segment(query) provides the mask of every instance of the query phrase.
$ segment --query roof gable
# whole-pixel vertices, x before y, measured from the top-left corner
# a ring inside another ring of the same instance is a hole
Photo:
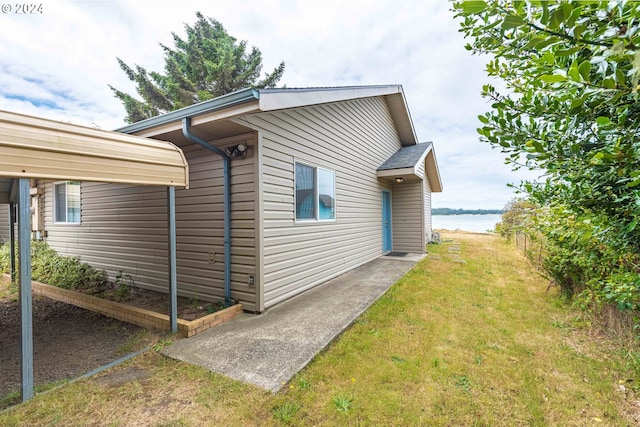
[[[355,99],[380,96],[385,98],[396,127],[402,145],[412,145],[417,143],[417,139],[402,87],[401,85],[366,86],[296,88],[264,89],[244,89],[123,127],[116,130],[125,133],[137,133],[162,127],[166,130],[167,126],[172,124],[176,129],[180,129],[182,119],[186,117],[194,118],[193,125],[206,121],[216,121],[251,113],[272,111],[345,101]]]
[[[432,142],[426,142],[401,148],[382,164],[377,170],[378,177],[383,178],[393,178],[409,176],[414,180],[419,179],[418,170],[419,166],[423,163],[425,164],[425,174],[433,192],[440,192],[443,190]]]

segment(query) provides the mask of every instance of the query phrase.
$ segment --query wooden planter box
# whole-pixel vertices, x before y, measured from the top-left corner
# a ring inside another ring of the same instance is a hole
[[[161,330],[170,330],[170,316],[148,310],[70,290],[64,289],[33,281],[32,286],[32,295],[39,295],[99,313],[106,316],[147,328]],[[217,325],[224,323],[242,313],[242,304],[237,304],[227,308],[191,321],[178,319],[178,332],[184,337],[190,337]]]

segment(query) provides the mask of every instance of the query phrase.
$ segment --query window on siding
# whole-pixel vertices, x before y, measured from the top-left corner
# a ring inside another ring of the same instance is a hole
[[[335,173],[325,169],[310,166],[300,163],[295,163],[295,185],[296,191],[295,195],[296,215],[296,220],[335,220],[336,215],[335,204]]]
[[[80,183],[76,181],[54,183],[54,222],[59,223],[80,223]]]

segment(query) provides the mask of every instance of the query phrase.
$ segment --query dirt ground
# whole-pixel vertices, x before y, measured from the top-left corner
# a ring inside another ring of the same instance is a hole
[[[129,297],[121,303],[141,308],[168,315],[169,313],[169,298],[168,294],[137,288],[133,288],[130,292]],[[220,303],[216,303],[195,299],[191,299],[183,297],[178,297],[177,302],[178,318],[189,321],[196,319],[225,307]]]
[[[157,338],[154,334],[140,327],[103,316],[96,313],[42,297],[34,297],[33,306],[34,379],[36,386],[67,379],[72,379],[106,364],[143,347]],[[15,295],[0,292],[0,398],[10,392],[20,390],[20,307]],[[6,291],[7,284],[4,280],[0,285]]]

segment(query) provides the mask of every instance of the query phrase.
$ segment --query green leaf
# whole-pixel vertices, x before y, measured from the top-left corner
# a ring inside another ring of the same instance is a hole
[[[537,49],[543,49],[546,47],[559,42],[560,40],[559,38],[555,37],[550,37],[545,39],[544,39],[539,43],[536,46]]]
[[[627,189],[628,188],[632,188],[637,186],[640,185],[640,179],[636,179],[636,180],[630,182],[626,184]]]
[[[516,15],[507,15],[504,19],[502,24],[502,28],[505,29],[509,29],[516,28],[524,24],[524,21],[520,16]]]
[[[567,74],[569,78],[574,81],[580,82],[582,81],[582,77],[578,69],[578,63],[575,59],[569,68],[568,72]]]
[[[581,50],[583,48],[576,47],[572,47],[574,48],[564,49],[558,49],[554,54],[558,57],[564,57],[573,55]]]
[[[583,97],[578,97],[580,98],[576,98],[571,101],[571,109],[574,109],[579,107],[583,105],[585,101],[585,98]]]
[[[603,87],[607,88],[608,89],[614,89],[616,88],[616,84],[614,80],[610,78],[608,78],[602,81],[604,82],[602,83]]]
[[[569,13],[569,17],[567,18],[566,23],[567,27],[570,27],[574,25],[577,20],[580,16],[582,11],[582,7],[581,5],[576,7]]]
[[[478,115],[478,118],[482,123],[487,124],[489,123],[489,119],[486,117],[482,115]]]
[[[548,25],[549,16],[548,5],[546,1],[542,1],[541,5],[542,7],[542,14],[540,20],[541,23],[546,26]]]
[[[469,0],[467,1],[463,1],[462,5],[462,11],[463,15],[468,15],[477,14],[483,11],[487,8],[487,3],[484,1]]]
[[[596,119],[596,123],[600,126],[605,126],[611,124],[611,122],[609,118],[604,116],[600,116]],[[600,152],[599,154],[601,154]]]
[[[545,150],[542,144],[536,141],[533,141],[533,145],[535,149],[536,152],[540,153],[544,153],[545,151]]]
[[[552,29],[556,29],[562,24],[565,19],[565,17],[564,8],[560,7],[559,7],[553,12],[552,12],[549,23],[549,27]]]
[[[523,50],[530,50],[536,48],[538,44],[545,40],[547,40],[546,39],[539,37],[533,37],[523,48]]]
[[[552,51],[548,51],[542,56],[542,60],[548,65],[553,65],[555,62],[555,56]]]
[[[585,60],[579,65],[578,69],[580,74],[584,80],[584,81],[589,82],[590,80],[590,76],[591,66],[590,62]]]
[[[567,80],[568,79],[564,76],[557,74],[550,75],[546,74],[548,75],[542,75],[540,78],[541,81],[548,83],[552,83],[563,82]]]

